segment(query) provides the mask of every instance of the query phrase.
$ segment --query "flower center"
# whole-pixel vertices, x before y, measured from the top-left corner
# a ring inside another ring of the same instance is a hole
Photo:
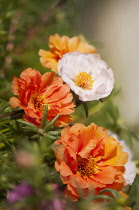
[[[94,82],[93,77],[89,74],[85,72],[81,72],[76,76],[75,81],[75,82],[77,85],[78,86],[85,89],[88,88],[92,87]]]
[[[42,95],[34,94],[32,97],[32,101],[34,105],[35,108],[42,112],[44,112],[44,111],[46,104],[46,103],[43,96]]]
[[[86,158],[82,158],[82,159],[78,161],[78,172],[79,172],[81,176],[85,177],[89,177],[92,176],[92,175],[97,173],[97,168],[99,167],[97,167],[95,159],[91,156],[87,159]]]

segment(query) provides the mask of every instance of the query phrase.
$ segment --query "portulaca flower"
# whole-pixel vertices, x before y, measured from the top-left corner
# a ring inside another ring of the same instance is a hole
[[[123,175],[126,182],[126,185],[132,185],[133,182],[135,178],[136,174],[136,168],[135,164],[132,160],[132,153],[130,149],[126,144],[124,140],[119,140],[117,135],[112,133],[109,130],[109,135],[110,135],[120,143],[123,148],[123,152],[127,152],[128,154],[128,161],[125,165],[125,171],[124,175]]]
[[[113,88],[114,81],[112,69],[108,68],[107,63],[102,60],[101,60],[99,54],[81,53],[77,51],[73,52],[64,54],[62,58],[62,59],[59,60],[58,65],[58,72],[59,74],[62,78],[65,83],[69,84],[70,88],[74,91],[76,95],[78,95],[80,100],[83,101],[87,101],[98,100],[102,98],[107,97],[111,92]]]

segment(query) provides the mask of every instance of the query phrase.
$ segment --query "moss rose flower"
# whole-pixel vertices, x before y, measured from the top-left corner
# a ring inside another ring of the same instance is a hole
[[[72,119],[71,119],[70,115],[74,110],[74,105],[72,102],[72,94],[70,93],[70,89],[68,85],[63,84],[63,82],[61,78],[55,75],[55,73],[49,72],[47,72],[43,75],[40,74],[40,72],[34,69],[28,68],[21,73],[20,78],[14,77],[13,79],[12,86],[12,90],[15,95],[17,95],[17,97],[12,97],[10,100],[10,105],[15,108],[19,106],[20,107],[25,111],[24,119],[29,122],[34,124],[39,127],[41,122],[46,104],[48,104],[48,113],[47,120],[50,121],[58,114],[60,113],[60,117],[58,119],[55,124],[55,126],[64,126],[68,124]]]
[[[119,140],[118,136],[115,134],[109,131],[108,130],[109,135],[116,139],[123,147],[123,151],[128,153],[128,161],[125,165],[125,170],[124,177],[126,181],[126,185],[132,185],[133,182],[135,178],[136,174],[136,168],[135,164],[132,160],[132,153],[129,147],[126,145],[124,140]]]
[[[59,60],[58,67],[58,72],[61,77],[66,84],[69,84],[70,88],[74,91],[76,95],[78,95],[80,100],[83,101],[87,101],[98,100],[102,98],[107,97],[111,92],[113,88],[114,81],[113,74],[112,70],[107,66],[106,62],[105,62],[101,60],[99,55],[96,54],[82,53],[76,51],[74,52],[65,54],[62,59]]]
[[[80,38],[81,37],[75,36],[71,38],[70,38],[67,36],[61,36],[58,34],[54,34],[56,35],[51,35],[49,41],[49,46],[50,50],[48,51],[41,49],[39,50],[40,60],[41,64],[46,68],[49,68],[57,73],[57,66],[58,60],[62,58],[65,53],[76,51],[83,52],[94,53],[96,52],[96,48],[94,46],[90,45],[85,41]]]
[[[116,190],[121,191],[126,184],[126,177],[124,177],[125,171],[125,165],[128,161],[128,156],[127,152],[124,152],[121,144],[117,140],[112,137],[109,137],[106,128],[100,127],[93,123],[86,127],[83,124],[77,123],[71,127],[67,127],[63,129],[61,134],[61,138],[55,142],[53,148],[56,158],[55,166],[56,170],[60,172],[61,178],[64,184],[67,184],[65,192],[67,197],[77,200],[80,197],[87,197],[100,192],[100,190],[107,188],[111,188]]]

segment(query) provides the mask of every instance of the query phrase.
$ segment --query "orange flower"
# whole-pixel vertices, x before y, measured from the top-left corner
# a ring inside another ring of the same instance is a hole
[[[107,188],[112,188],[119,191],[125,186],[125,180],[123,175],[125,170],[124,166],[128,159],[128,154],[122,151],[122,147],[119,142],[114,139],[113,137],[109,137],[105,128],[97,126],[93,123],[86,127],[83,124],[77,123],[71,127],[67,127],[63,129],[61,134],[61,138],[55,142],[53,148],[57,161],[55,162],[55,166],[56,170],[60,172],[61,178],[64,184],[67,184],[65,192],[67,197],[76,200],[80,197],[87,197],[94,194],[98,194],[102,189]]]
[[[53,35],[51,35],[49,41],[49,46],[50,50],[48,51],[40,49],[39,51],[40,59],[41,64],[46,68],[49,68],[57,73],[57,66],[58,60],[62,58],[65,53],[76,51],[83,52],[94,53],[96,52],[96,48],[94,46],[90,45],[79,37],[75,36],[71,38],[70,38],[67,36],[61,36],[61,37],[57,34]]]
[[[49,121],[53,119],[56,115],[60,113],[61,114],[57,121],[56,120],[55,126],[63,126],[68,124],[71,119],[70,115],[74,110],[74,106],[72,102],[72,94],[70,93],[70,89],[68,85],[64,84],[61,78],[57,76],[55,76],[55,73],[49,72],[47,72],[43,75],[40,74],[40,72],[34,69],[28,68],[21,73],[20,78],[14,77],[13,79],[12,86],[12,90],[14,94],[18,96],[18,98],[14,97],[13,96],[10,100],[10,105],[15,108],[19,106],[20,107],[25,111],[24,119],[29,122],[39,126],[41,122],[46,104],[47,102],[48,106],[48,113],[47,120]]]

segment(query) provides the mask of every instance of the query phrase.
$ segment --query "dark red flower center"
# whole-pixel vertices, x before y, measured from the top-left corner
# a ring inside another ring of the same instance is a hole
[[[32,97],[32,103],[33,103],[35,108],[42,112],[44,112],[44,111],[46,104],[44,97],[42,95],[34,94]]]
[[[92,176],[92,175],[97,173],[97,167],[95,159],[91,156],[90,157],[86,159],[87,158],[83,158],[79,159],[78,164],[78,172],[79,172],[81,176],[85,177],[89,177]]]

